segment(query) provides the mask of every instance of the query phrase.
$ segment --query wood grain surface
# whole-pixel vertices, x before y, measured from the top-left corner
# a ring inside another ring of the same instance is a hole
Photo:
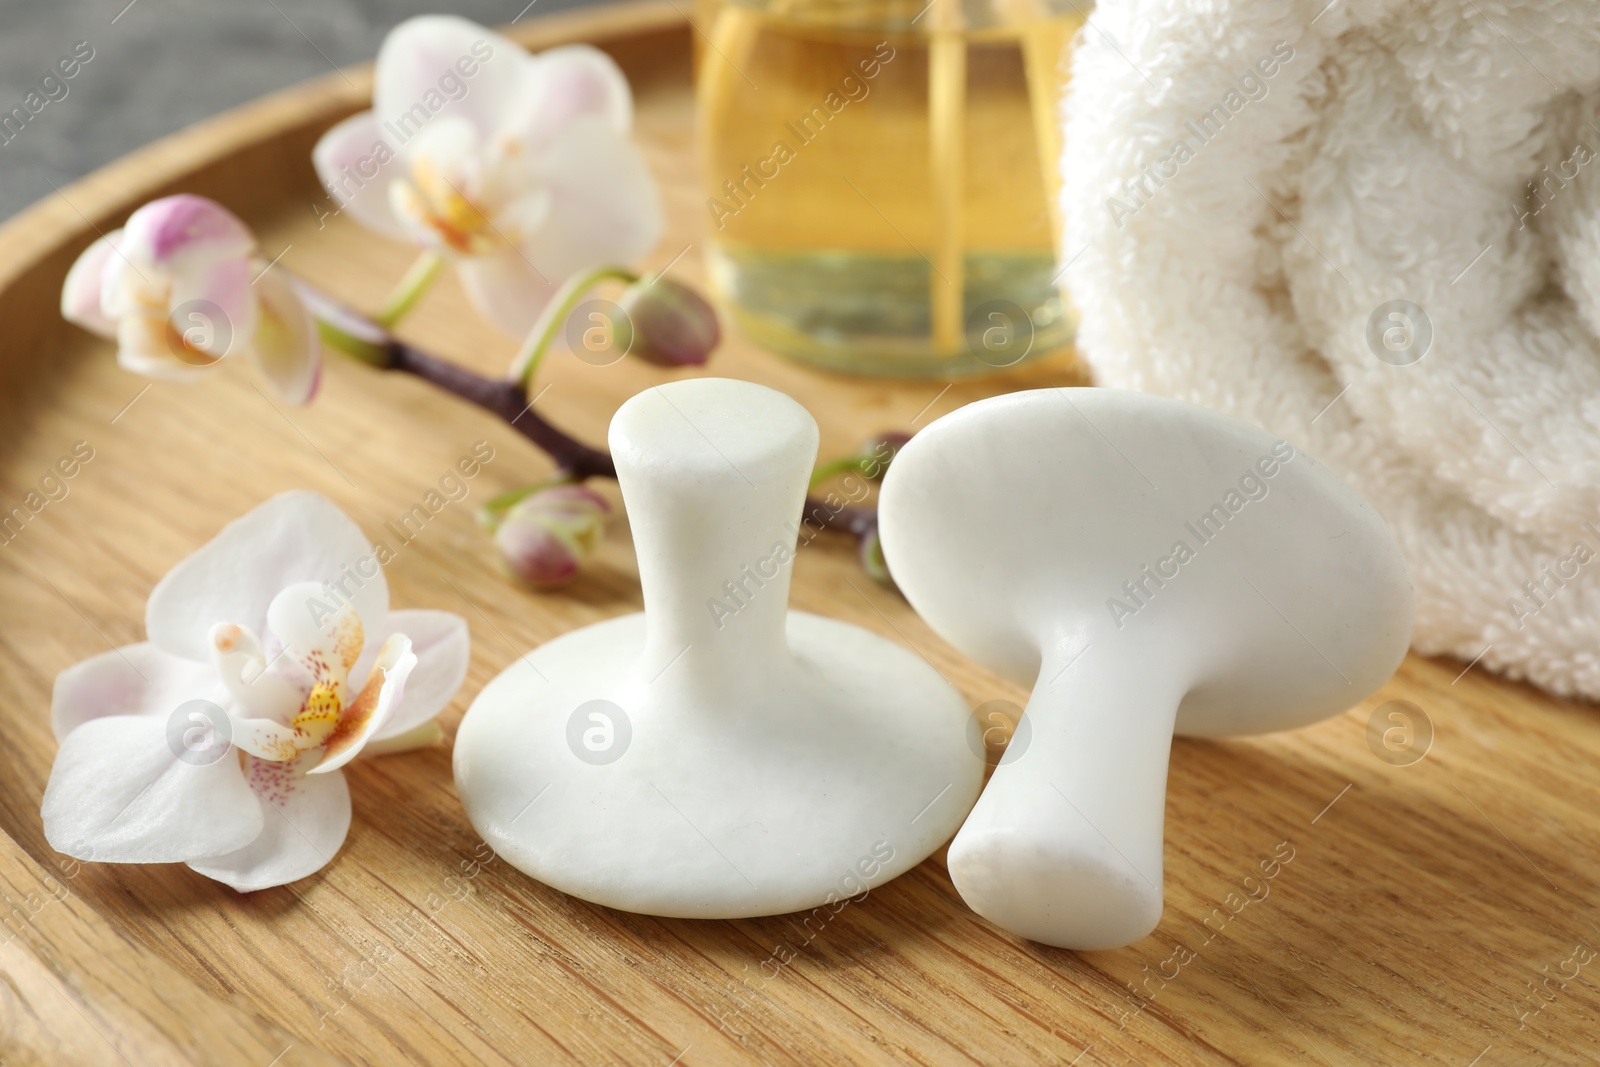
[[[375,307],[411,255],[336,218],[319,228],[309,150],[319,132],[364,103],[370,74],[353,70],[266,100],[155,145],[49,198],[0,230],[0,511],[17,505],[58,457],[85,441],[95,456],[0,553],[0,885],[6,917],[0,955],[0,1060],[7,1064],[397,1064],[678,1063],[1475,1064],[1594,1062],[1600,1042],[1600,960],[1579,967],[1575,945],[1600,946],[1600,726],[1593,708],[1552,699],[1453,662],[1411,658],[1376,697],[1310,730],[1256,739],[1175,743],[1167,812],[1166,912],[1155,935],[1122,951],[1074,954],[1020,941],[970,914],[952,888],[940,854],[820,923],[791,916],[732,922],[665,920],[613,912],[567,897],[512,870],[477,840],[454,794],[448,746],[352,765],[354,820],[345,848],[321,874],[246,897],[180,868],[74,864],[45,844],[37,811],[55,749],[46,718],[54,674],[109,647],[141,640],[145,596],[171,565],[267,495],[298,486],[321,490],[373,534],[410,508],[480,439],[496,450],[466,499],[435,516],[386,569],[395,605],[456,610],[469,620],[475,649],[467,685],[442,720],[452,734],[473,694],[524,651],[571,629],[641,606],[625,522],[616,525],[586,576],[562,595],[533,595],[505,582],[470,510],[491,494],[541,477],[549,464],[517,435],[417,381],[336,362],[314,407],[285,410],[232,368],[195,385],[150,385],[117,369],[108,346],[59,321],[55,302],[68,264],[90,240],[150,197],[182,189],[219,198],[256,226],[268,257],[361,307]],[[532,46],[591,39],[621,61],[637,92],[639,136],[667,197],[669,230],[647,264],[702,283],[705,210],[692,146],[691,29],[670,0],[522,23],[517,32]],[[899,383],[833,378],[763,354],[732,338],[706,371],[752,379],[793,394],[817,416],[828,455],[882,428],[920,426],[970,400],[1021,387],[1083,382],[1067,359],[984,381]],[[846,619],[918,650],[973,701],[1027,699],[941,643],[897,596],[863,578],[845,539],[822,538],[797,557],[793,606]],[[667,375],[634,361],[594,368],[569,357],[550,361],[542,411],[596,443],[621,400]],[[403,329],[409,340],[488,373],[502,369],[515,346],[471,315],[453,278],[445,279]],[[1396,698],[1415,702],[1435,731],[1427,757],[1404,767],[1379,759],[1366,740],[1369,715]]]

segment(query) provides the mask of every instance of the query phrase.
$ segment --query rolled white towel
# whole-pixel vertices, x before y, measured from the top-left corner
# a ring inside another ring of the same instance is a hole
[[[1424,654],[1449,654],[1565,694],[1600,698],[1600,3],[1586,0],[1108,0],[1094,10],[1075,50],[1065,110],[1064,209],[1068,285],[1080,310],[1079,346],[1100,384],[1158,392],[1214,407],[1273,430],[1319,457],[1386,515],[1408,556],[1418,597],[1414,647]]]

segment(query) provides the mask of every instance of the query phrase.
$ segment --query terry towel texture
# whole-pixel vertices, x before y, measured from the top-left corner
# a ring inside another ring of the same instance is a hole
[[[1063,250],[1069,287],[1082,315],[1078,342],[1100,384],[1164,393],[1232,413],[1303,446],[1369,499],[1391,523],[1410,562],[1417,595],[1416,650],[1473,661],[1564,695],[1600,696],[1600,154],[1600,4],[1587,0],[1217,0],[1112,0],[1096,8],[1074,54],[1066,111]]]

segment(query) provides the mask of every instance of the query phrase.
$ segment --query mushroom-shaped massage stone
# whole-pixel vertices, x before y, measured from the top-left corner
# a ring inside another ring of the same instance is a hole
[[[473,826],[505,860],[543,882],[589,901],[629,911],[678,917],[729,918],[799,911],[857,894],[914,866],[951,836],[980,790],[983,766],[965,738],[970,715],[965,699],[917,655],[858,627],[787,609],[792,562],[819,435],[814,419],[794,400],[762,385],[700,378],[654,387],[625,402],[611,423],[610,442],[635,544],[645,610],[566,634],[525,655],[484,688],[465,717],[454,745],[455,778]]]
[[[930,424],[897,455],[881,491],[879,532],[891,575],[920,615],[952,645],[1033,690],[1012,746],[947,852],[951,878],[968,905],[995,924],[1030,939],[1078,950],[1129,945],[1154,929],[1162,910],[1162,846],[1167,769],[1173,734],[1214,737],[1280,730],[1314,722],[1358,703],[1388,678],[1408,648],[1413,608],[1408,572],[1389,528],[1372,508],[1308,455],[1254,427],[1198,406],[1109,388],[1024,391],[973,404]]]

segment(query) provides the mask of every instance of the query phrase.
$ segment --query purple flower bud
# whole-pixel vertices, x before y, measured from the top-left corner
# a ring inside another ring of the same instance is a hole
[[[704,364],[720,340],[720,329],[714,309],[699,293],[689,287],[665,278],[635,282],[624,293],[619,304],[632,323],[634,342],[631,352],[645,361],[665,366],[688,366]]]
[[[611,507],[601,496],[584,486],[568,484],[540,490],[514,505],[496,528],[494,540],[508,569],[517,577],[536,587],[550,588],[566,584],[576,576],[580,562],[598,546]]]

